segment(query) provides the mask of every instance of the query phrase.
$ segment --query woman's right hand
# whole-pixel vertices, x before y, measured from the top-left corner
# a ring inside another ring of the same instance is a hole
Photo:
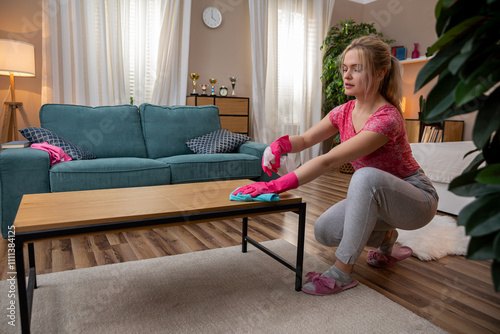
[[[281,137],[269,145],[264,152],[262,160],[262,167],[264,171],[270,176],[272,175],[272,171],[277,172],[277,170],[280,166],[280,156],[283,154],[289,153],[292,149],[290,141],[288,135]]]

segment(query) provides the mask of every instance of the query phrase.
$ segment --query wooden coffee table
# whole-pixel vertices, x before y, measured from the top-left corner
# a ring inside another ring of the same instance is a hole
[[[23,333],[29,333],[34,289],[37,288],[36,280],[35,257],[33,242],[37,240],[59,238],[85,234],[99,234],[112,231],[155,228],[163,226],[190,224],[224,219],[243,218],[242,233],[242,251],[247,252],[247,242],[266,253],[296,273],[295,290],[300,291],[302,282],[306,205],[301,198],[288,193],[280,194],[280,200],[276,202],[242,202],[229,200],[230,193],[238,187],[252,183],[251,179],[173,185],[67,192],[23,195],[14,224],[15,230],[15,254],[21,326]],[[247,235],[248,217],[287,211],[298,213],[298,232],[296,262],[294,265],[260,244]],[[27,286],[23,249],[25,242],[28,247],[29,277]]]

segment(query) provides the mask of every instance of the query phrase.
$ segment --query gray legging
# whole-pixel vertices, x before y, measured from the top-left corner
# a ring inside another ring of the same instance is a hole
[[[349,187],[346,199],[334,205],[319,217],[314,226],[316,240],[327,246],[339,246],[335,254],[338,260],[346,264],[353,264],[357,261],[365,246],[378,247],[382,244],[387,231],[397,228],[407,230],[419,229],[431,221],[437,211],[438,196],[431,182],[421,169],[403,180],[379,169],[368,167],[357,170],[353,175]]]

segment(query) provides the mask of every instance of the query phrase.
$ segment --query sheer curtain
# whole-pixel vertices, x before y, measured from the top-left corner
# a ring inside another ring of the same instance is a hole
[[[253,140],[264,143],[268,143],[269,139],[265,130],[265,92],[267,57],[267,26],[268,0],[249,0],[250,23],[251,35],[252,71],[252,112],[251,116],[252,124]]]
[[[184,104],[188,73],[187,68],[189,31],[191,0],[43,0],[42,53],[42,103],[64,103],[88,105],[110,105],[131,103],[131,97],[136,105],[146,102],[169,104]],[[172,66],[176,70],[168,72]],[[167,91],[176,92],[165,95]]]
[[[190,35],[191,0],[176,0],[174,1],[164,1],[165,8],[161,11],[164,13],[161,26],[157,62],[157,78],[155,83],[151,102],[155,104],[170,105],[185,105],[186,101],[186,90],[188,78],[189,45]]]
[[[254,140],[269,143],[283,135],[297,135],[304,132],[321,119],[321,80],[322,54],[320,47],[329,27],[334,0],[285,0],[269,1],[266,8],[257,8],[265,5],[262,1],[250,0],[250,15],[251,19],[253,76],[253,122]],[[321,154],[321,144],[292,156],[298,165]],[[266,51],[256,50],[258,43],[254,44],[254,36],[267,35]],[[265,83],[262,88],[262,77]],[[254,104],[257,98],[258,104]]]

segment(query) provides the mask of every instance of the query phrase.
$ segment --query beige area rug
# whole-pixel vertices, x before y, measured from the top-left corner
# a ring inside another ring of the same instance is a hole
[[[249,245],[248,253],[244,254],[238,246],[146,260],[101,266],[38,276],[39,288],[35,291],[34,310],[32,324],[33,333],[259,333],[445,333],[441,329],[366,286],[362,285],[333,296],[317,297],[294,291],[294,273],[260,251]],[[294,261],[295,247],[282,239],[263,243],[277,253]],[[305,271],[325,271],[328,265],[306,254],[305,259]],[[0,302],[2,313],[6,312],[7,282],[3,280],[0,284]],[[6,323],[6,316],[1,314],[0,333],[19,333],[19,322],[15,332]]]
[[[431,222],[422,228],[415,230],[407,231],[398,229],[398,237],[397,242],[403,245],[410,247],[413,251],[413,255],[423,261],[435,260],[450,255],[466,255],[470,238],[466,235],[464,226],[458,226],[454,218],[447,216],[436,215]]]

